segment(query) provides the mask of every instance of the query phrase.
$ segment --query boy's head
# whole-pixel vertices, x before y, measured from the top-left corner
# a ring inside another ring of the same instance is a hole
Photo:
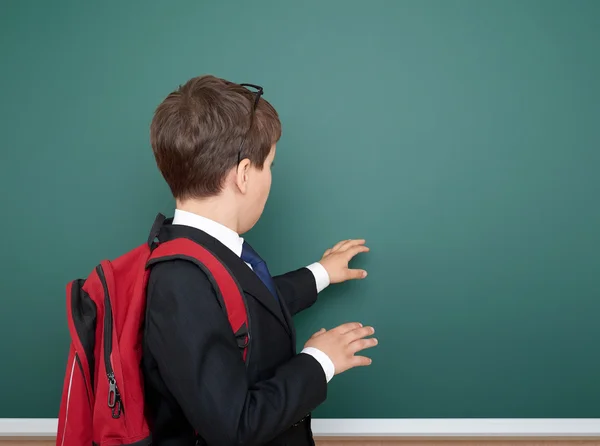
[[[270,168],[275,154],[275,146],[281,135],[281,125],[276,110],[261,97],[262,89],[250,88],[211,76],[200,76],[192,79],[172,93],[157,107],[151,125],[151,144],[158,167],[179,205],[194,200],[213,199],[226,200],[239,216],[240,233],[249,230],[256,222],[262,213],[270,190],[271,180]]]

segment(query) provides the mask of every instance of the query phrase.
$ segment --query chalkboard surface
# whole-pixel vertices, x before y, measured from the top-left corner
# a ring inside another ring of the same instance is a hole
[[[313,331],[355,319],[375,326],[381,345],[371,352],[374,365],[334,377],[327,401],[314,415],[327,418],[464,417],[600,417],[600,2],[592,0],[265,1],[82,2],[62,1],[3,2],[0,18],[0,191],[3,233],[0,261],[0,417],[57,417],[68,344],[64,287],[70,279],[86,276],[100,259],[113,258],[143,241],[157,211],[172,214],[173,202],[156,169],[149,144],[149,124],[154,108],[168,93],[191,77],[209,72],[236,82],[261,84],[283,121],[271,197],[262,220],[248,236],[276,274],[318,260],[327,247],[344,238],[365,238],[372,251],[354,263],[370,272],[366,280],[328,288],[314,307],[297,317],[300,347]]]

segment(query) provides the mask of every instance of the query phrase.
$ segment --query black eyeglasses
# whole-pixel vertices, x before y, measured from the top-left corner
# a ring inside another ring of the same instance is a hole
[[[254,103],[251,112],[250,124],[248,129],[241,142],[238,154],[238,166],[241,161],[242,152],[243,148],[246,138],[252,127],[257,106],[259,102],[260,98],[263,94],[263,88],[259,86],[251,84],[240,84],[241,86],[254,88],[256,90]]]

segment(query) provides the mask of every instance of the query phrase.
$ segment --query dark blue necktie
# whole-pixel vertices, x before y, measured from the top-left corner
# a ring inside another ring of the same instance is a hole
[[[241,259],[250,265],[256,274],[277,300],[278,298],[275,284],[265,262],[248,243],[244,242],[242,250]]]

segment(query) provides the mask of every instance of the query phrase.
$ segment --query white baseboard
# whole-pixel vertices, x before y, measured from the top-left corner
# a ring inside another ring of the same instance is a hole
[[[368,437],[372,436],[403,437],[573,437],[600,437],[600,419],[313,419],[313,431],[316,436],[324,437],[331,436],[361,436]]]
[[[373,437],[387,436],[392,437],[596,437],[600,437],[600,419],[313,419],[313,431],[315,436],[324,437],[352,436]],[[0,419],[0,437],[52,437],[56,435],[57,427],[57,419],[6,419]]]

